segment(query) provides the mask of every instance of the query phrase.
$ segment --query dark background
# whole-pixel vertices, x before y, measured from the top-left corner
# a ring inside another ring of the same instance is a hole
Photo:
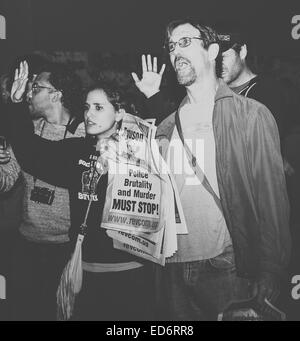
[[[293,25],[290,21],[294,15],[300,14],[300,1],[290,0],[271,1],[267,0],[223,0],[147,0],[11,0],[0,0],[0,14],[5,16],[7,23],[7,40],[0,40],[0,74],[4,72],[11,61],[15,56],[35,50],[52,51],[93,51],[125,53],[144,53],[150,52],[159,54],[161,50],[164,27],[169,20],[190,15],[198,16],[211,24],[223,21],[242,21],[255,39],[259,53],[263,56],[272,56],[294,58],[300,58],[300,39],[296,40],[292,39],[291,33]]]

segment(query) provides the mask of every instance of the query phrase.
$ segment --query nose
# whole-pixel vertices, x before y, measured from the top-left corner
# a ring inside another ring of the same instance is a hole
[[[179,42],[176,42],[175,48],[173,52],[174,53],[177,55],[180,54],[178,53],[184,49],[184,47],[181,47],[179,44]]]
[[[87,119],[92,117],[93,112],[92,112],[91,108],[87,109],[86,108],[85,115]]]
[[[169,53],[170,60],[173,64],[175,62],[178,56],[178,54],[177,45],[173,51]]]
[[[28,103],[32,98],[33,97],[32,94],[32,89],[28,90],[26,94],[26,99]]]
[[[178,43],[179,42],[176,42],[174,48],[174,50],[170,52],[170,55],[172,55],[176,56],[181,49]]]

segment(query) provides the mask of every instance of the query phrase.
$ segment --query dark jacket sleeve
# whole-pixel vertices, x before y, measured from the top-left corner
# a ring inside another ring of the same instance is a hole
[[[50,141],[42,138],[34,134],[34,127],[29,114],[27,107],[21,104],[10,104],[8,112],[11,131],[11,142],[17,159],[22,169],[28,173],[50,184],[61,187],[70,187],[72,183],[72,174],[74,170],[75,161],[83,141],[83,139],[78,138],[74,138],[58,141]]]
[[[278,131],[275,120],[269,110],[264,106],[259,106],[255,113],[249,116],[248,128],[247,132],[251,170],[254,177],[254,185],[256,197],[260,234],[259,256],[261,272],[270,272],[280,276],[283,275],[288,264],[290,256],[291,242],[289,228],[289,204],[283,167],[282,157],[280,151],[280,143]]]

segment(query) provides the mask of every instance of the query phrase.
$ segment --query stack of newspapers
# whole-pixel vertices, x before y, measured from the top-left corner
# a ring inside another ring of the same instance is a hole
[[[162,265],[166,264],[165,259],[172,256],[177,250],[177,234],[187,233],[186,225],[175,181],[167,165],[160,155],[158,145],[155,139],[156,129],[155,120],[143,120],[127,113],[123,119],[121,128],[116,135],[98,146],[100,157],[107,160],[109,167],[108,183],[101,227],[107,230],[107,235],[113,239],[113,244],[115,248]]]

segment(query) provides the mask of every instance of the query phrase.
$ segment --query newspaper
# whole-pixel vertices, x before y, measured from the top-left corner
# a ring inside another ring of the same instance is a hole
[[[113,244],[116,249],[122,250],[163,265],[166,257],[171,257],[177,250],[177,233],[187,233],[186,225],[178,193],[175,182],[159,152],[155,138],[156,128],[153,120],[146,121],[126,113],[123,121],[121,130],[110,139],[101,142],[97,147],[100,152],[101,157],[107,160],[109,172],[105,206],[103,212],[101,227],[107,230],[107,235],[113,239]]]

